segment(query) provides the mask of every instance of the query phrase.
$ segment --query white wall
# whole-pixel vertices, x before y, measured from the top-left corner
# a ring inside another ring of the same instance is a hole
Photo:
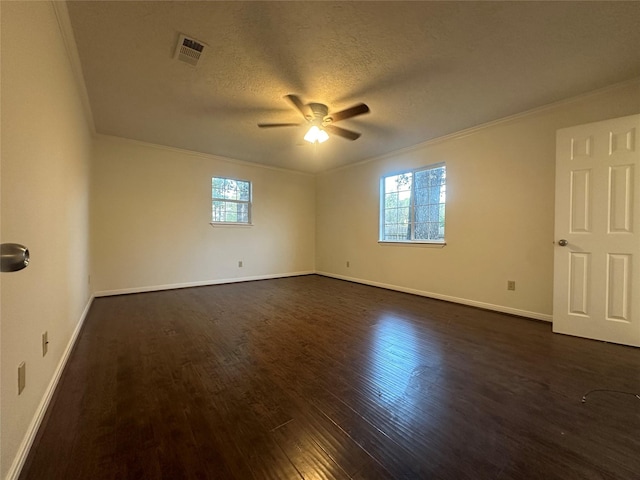
[[[1,47],[2,63],[1,86],[1,219],[1,241],[23,243],[31,250],[31,264],[23,271],[2,274],[1,306],[1,430],[0,479],[14,475],[23,447],[49,386],[90,298],[88,282],[89,260],[89,224],[88,220],[90,133],[54,9],[50,2],[1,2]],[[26,361],[26,388],[20,396],[17,392],[17,368],[21,361]],[[41,352],[41,335],[45,330],[49,335],[49,353],[43,358]]]
[[[549,320],[552,313],[554,214],[555,131],[561,128],[640,112],[640,83],[635,82],[475,130],[447,139],[431,142],[368,162],[319,175],[317,179],[317,270],[331,275],[514,313]],[[378,244],[380,176],[444,161],[447,166],[446,245],[442,248]],[[507,280],[516,280],[516,291],[506,291]]]
[[[91,283],[95,293],[149,290],[163,286],[190,285],[313,272],[315,267],[315,180],[313,176],[222,159],[217,157],[161,147],[110,137],[98,136],[95,142],[92,172],[92,262]],[[211,176],[218,176],[250,180],[253,185],[253,227],[211,227]],[[238,267],[240,259],[245,266]]]

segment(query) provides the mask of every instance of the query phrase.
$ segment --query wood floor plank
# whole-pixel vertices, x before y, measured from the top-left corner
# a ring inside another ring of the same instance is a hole
[[[640,413],[636,396],[594,391],[583,404],[582,396],[591,389],[638,391],[640,382],[640,350],[553,334],[549,324],[318,276],[306,276],[95,299],[20,476],[21,480],[148,479],[502,479],[637,479],[640,468]]]

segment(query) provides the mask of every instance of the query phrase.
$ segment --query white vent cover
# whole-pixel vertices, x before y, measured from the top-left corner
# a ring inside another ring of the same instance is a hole
[[[175,53],[174,58],[194,66],[197,65],[207,45],[199,41],[181,34],[179,38]]]

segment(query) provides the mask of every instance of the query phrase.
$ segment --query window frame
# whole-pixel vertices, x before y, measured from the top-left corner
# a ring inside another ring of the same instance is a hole
[[[415,175],[420,172],[436,169],[444,167],[445,175],[445,179],[444,183],[445,189],[445,202],[438,205],[444,205],[444,222],[446,226],[446,187],[447,183],[446,176],[446,162],[440,162],[417,168],[404,170],[393,173],[386,174],[380,177],[379,198],[379,218],[378,243],[390,245],[396,244],[405,245],[412,245],[442,247],[446,246],[446,227],[444,227],[443,239],[415,239],[415,212],[416,208],[415,201],[415,196],[413,190],[411,193],[409,208],[409,223],[411,231],[411,239],[399,240],[391,240],[385,239],[385,198],[386,193],[385,186],[385,180],[390,177],[401,175],[412,175],[412,186],[415,181]]]
[[[252,219],[253,187],[253,183],[249,180],[230,177],[212,176],[211,179],[211,196],[210,225],[215,226],[225,226],[242,227],[253,226]],[[238,200],[218,197],[214,197],[214,192],[213,183],[215,179],[226,180],[224,181],[230,180],[236,182],[240,182],[247,183],[249,187],[249,200]],[[215,201],[221,201],[229,203],[242,204],[247,205],[247,222],[229,221],[213,221],[214,208],[213,206]]]

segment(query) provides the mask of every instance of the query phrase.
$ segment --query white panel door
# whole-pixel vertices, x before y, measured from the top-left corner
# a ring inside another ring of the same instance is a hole
[[[556,165],[555,232],[553,332],[561,333],[640,347],[640,114],[621,118],[563,129],[557,132]]]

